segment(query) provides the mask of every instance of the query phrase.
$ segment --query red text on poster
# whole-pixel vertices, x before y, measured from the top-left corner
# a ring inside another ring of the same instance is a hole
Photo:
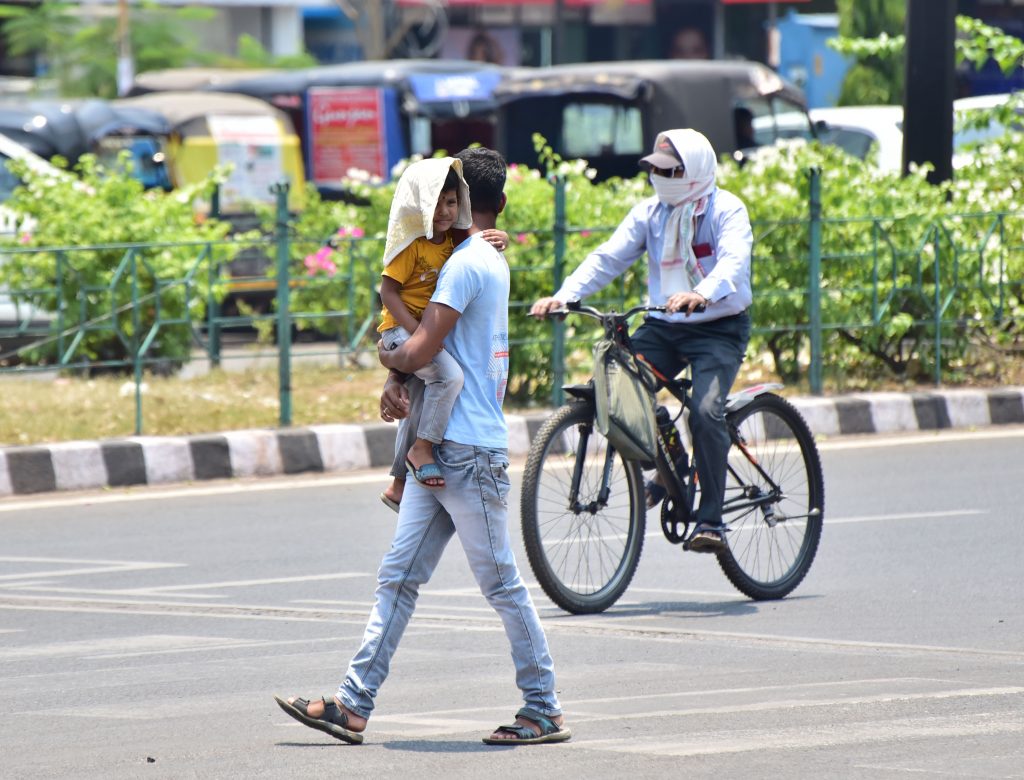
[[[311,177],[317,185],[337,185],[350,169],[358,169],[383,178],[388,174],[386,153],[382,90],[371,88],[318,88],[310,88],[308,95],[308,125],[310,132],[310,149]]]

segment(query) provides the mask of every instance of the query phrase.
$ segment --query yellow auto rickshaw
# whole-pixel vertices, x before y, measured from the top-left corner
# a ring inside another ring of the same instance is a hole
[[[220,213],[228,215],[250,211],[252,203],[271,203],[275,199],[270,190],[271,185],[283,180],[290,181],[289,208],[293,212],[302,208],[305,183],[305,173],[299,140],[289,116],[264,101],[241,95],[207,92],[156,92],[116,101],[115,105],[151,109],[163,115],[172,127],[167,145],[168,166],[173,186],[180,186],[201,181],[215,165],[230,163],[234,167],[220,191]]]

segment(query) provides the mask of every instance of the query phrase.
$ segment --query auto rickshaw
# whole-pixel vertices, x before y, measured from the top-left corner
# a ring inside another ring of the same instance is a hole
[[[565,159],[586,159],[597,172],[598,181],[614,176],[630,177],[638,174],[638,159],[650,151],[658,131],[689,126],[705,134],[719,154],[741,154],[750,147],[769,144],[784,136],[814,137],[802,92],[760,63],[736,61],[665,60],[661,61],[628,61],[551,66],[508,73],[493,93],[499,104],[497,145],[510,161],[537,167],[539,160],[531,138],[535,132],[544,136],[554,151]],[[753,131],[753,136],[744,137],[743,130]]]
[[[171,130],[170,123],[159,113],[148,109],[117,106],[103,100],[89,100],[75,107],[74,114],[90,150],[96,154],[100,162],[109,165],[117,165],[121,151],[129,151],[132,161],[132,174],[147,188],[173,189],[166,165],[165,145]]]
[[[341,180],[353,167],[387,180],[395,163],[416,153],[428,155],[442,148],[453,153],[475,142],[493,147],[495,140],[496,103],[492,94],[506,70],[496,65],[472,61],[414,60],[357,62],[289,71],[211,85],[205,89],[244,94],[262,99],[289,113],[301,137],[310,178],[327,198],[341,194]]]
[[[204,67],[186,67],[146,71],[136,75],[126,97],[131,97],[156,92],[181,91],[196,91],[226,83],[269,75],[282,71],[270,68],[226,68]]]
[[[243,95],[193,91],[189,92],[155,92],[113,102],[118,109],[143,109],[159,111],[170,124],[171,131],[167,146],[168,168],[174,187],[201,181],[217,164],[233,163],[233,169],[220,191],[218,216],[242,232],[259,226],[259,219],[252,206],[257,203],[273,204],[276,196],[271,192],[271,186],[283,180],[289,181],[288,208],[293,212],[300,210],[304,202],[305,178],[299,141],[288,115],[264,101]],[[266,273],[272,262],[261,248],[254,247],[240,252],[229,264],[231,279],[225,312],[234,312],[237,300],[241,299],[262,311],[266,311],[277,285]],[[198,203],[196,209],[201,210],[208,204]]]
[[[289,208],[294,211],[302,207],[305,178],[299,142],[289,117],[264,101],[245,96],[194,92],[156,92],[115,101],[113,105],[120,111],[141,109],[158,112],[169,122],[170,135],[167,145],[168,166],[172,185],[179,186],[200,181],[218,164],[233,163],[235,167],[221,190],[220,206],[222,215],[247,213],[252,203],[273,203],[270,185],[286,179],[290,182]]]
[[[169,181],[163,166],[163,145],[170,128],[161,115],[144,109],[122,110],[103,100],[90,99],[86,100],[12,102],[0,104],[0,133],[46,160],[62,157],[72,167],[84,153],[92,153],[109,166],[114,164],[120,151],[127,148],[133,159],[132,175],[148,187],[169,188]]]
[[[0,132],[11,140],[25,147],[38,156],[48,161],[59,156],[72,165],[89,150],[86,138],[75,116],[76,105],[71,102],[37,101],[19,101],[0,104]]]

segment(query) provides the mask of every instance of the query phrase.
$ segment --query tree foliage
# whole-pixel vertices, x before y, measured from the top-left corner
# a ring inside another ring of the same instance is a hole
[[[838,100],[839,105],[888,104],[901,102],[904,78],[902,57],[892,56],[892,51],[884,47],[885,43],[902,36],[906,9],[906,0],[837,0],[840,21],[839,33],[845,39],[874,39],[880,43],[876,49],[855,48],[845,51],[856,56],[856,61],[846,74]]]
[[[891,30],[882,30],[876,33],[857,31],[857,24],[844,24],[840,22],[840,37],[829,40],[828,45],[839,52],[856,58],[857,64],[848,72],[839,101],[840,105],[851,105],[876,103],[893,104],[902,102],[902,86],[904,52],[906,43],[905,34],[893,32],[902,27],[902,22]],[[954,44],[954,52],[957,64],[980,69],[990,60],[995,61],[1004,74],[1009,74],[1024,64],[1024,44],[1021,40],[975,18],[961,15],[955,18],[957,34]],[[841,12],[844,5],[852,6],[841,19],[849,18],[858,19],[872,5],[851,0],[840,0]]]
[[[34,171],[19,160],[8,163],[23,182],[4,205],[24,221],[17,235],[7,240],[0,280],[13,299],[53,315],[53,338],[33,355],[37,361],[50,362],[80,337],[71,362],[124,361],[158,320],[178,322],[159,326],[148,357],[184,361],[190,352],[191,334],[187,320],[202,319],[211,288],[216,295],[216,261],[230,259],[220,247],[211,251],[200,242],[216,242],[228,234],[228,224],[196,217],[192,201],[201,194],[207,198],[223,171],[213,171],[204,181],[167,194],[161,190],[145,190],[131,174],[131,162],[126,152],[117,166],[107,170],[91,155],[83,155],[73,173]],[[110,245],[134,245],[144,243],[154,245],[142,248]]]
[[[61,96],[111,98],[117,95],[118,19],[114,16],[104,16],[89,20],[80,16],[80,5],[57,0],[44,0],[35,7],[0,6],[0,18],[6,17],[3,34],[13,55],[35,54],[45,74],[54,79]],[[131,6],[129,13],[130,46],[137,72],[195,65],[210,65],[228,67],[308,67],[316,62],[307,52],[285,56],[270,55],[255,38],[246,34],[239,35],[236,55],[206,52],[197,47],[194,32],[195,25],[207,22],[216,16],[216,10],[191,6],[173,8],[146,1]]]

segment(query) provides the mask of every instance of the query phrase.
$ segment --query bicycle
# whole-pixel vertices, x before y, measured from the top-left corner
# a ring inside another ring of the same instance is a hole
[[[562,609],[575,614],[603,612],[623,595],[636,572],[644,542],[647,511],[642,466],[655,468],[668,494],[661,502],[660,527],[667,541],[685,546],[699,495],[699,476],[684,446],[671,440],[676,421],[691,407],[690,380],[682,376],[662,379],[664,388],[682,404],[670,426],[658,424],[658,453],[652,465],[626,459],[609,444],[596,427],[594,382],[564,387],[571,399],[544,421],[529,450],[521,496],[522,531],[529,563],[545,594]],[[812,434],[797,409],[773,391],[782,385],[762,384],[728,395],[726,417],[731,439],[723,516],[728,546],[715,554],[725,575],[740,592],[755,600],[781,599],[799,585],[811,566],[819,544],[824,516],[824,488],[820,457]],[[629,319],[641,312],[667,311],[664,306],[636,306],[621,314],[572,303],[554,314],[578,313],[600,320],[607,337],[634,355],[626,327]]]

